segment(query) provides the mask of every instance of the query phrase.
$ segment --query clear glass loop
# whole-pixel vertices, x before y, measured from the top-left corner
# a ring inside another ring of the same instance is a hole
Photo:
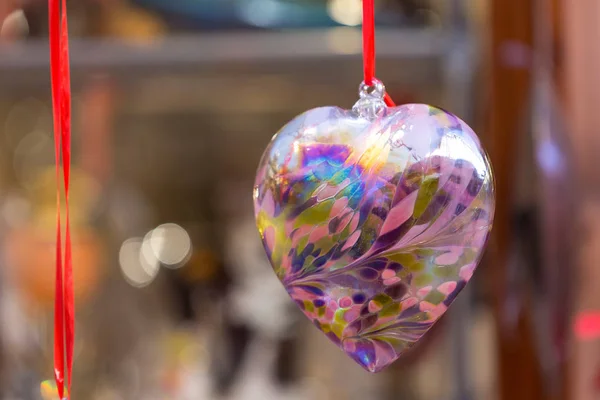
[[[385,87],[382,82],[374,78],[372,84],[368,85],[363,81],[359,87],[359,94],[360,98],[364,98],[368,97],[370,98],[374,97],[375,98],[383,99],[385,94]]]
[[[386,107],[384,100],[385,88],[381,81],[374,79],[371,85],[367,85],[363,80],[359,87],[359,95],[360,99],[355,103],[352,109],[354,113],[360,117],[372,120],[376,118]]]

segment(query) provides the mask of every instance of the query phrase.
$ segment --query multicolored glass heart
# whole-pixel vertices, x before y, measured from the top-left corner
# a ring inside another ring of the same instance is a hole
[[[417,104],[389,108],[383,107],[369,108],[370,103],[353,110],[328,107],[313,109],[295,118],[274,136],[261,161],[255,182],[254,201],[257,224],[265,249],[276,274],[305,315],[328,337],[360,365],[372,373],[382,370],[418,341],[445,312],[470,279],[482,255],[492,224],[494,212],[494,185],[490,163],[475,133],[459,118],[439,108]]]

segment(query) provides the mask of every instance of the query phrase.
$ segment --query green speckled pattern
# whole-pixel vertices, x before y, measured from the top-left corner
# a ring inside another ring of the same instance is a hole
[[[425,334],[447,309],[471,277],[480,259],[492,225],[494,210],[494,187],[490,163],[475,133],[457,117],[438,108],[416,104],[386,109],[380,116],[372,121],[357,117],[352,112],[333,107],[313,109],[292,120],[273,138],[260,163],[254,191],[255,215],[264,246],[275,272],[292,298],[314,325],[364,368],[372,372],[380,371],[395,360]]]

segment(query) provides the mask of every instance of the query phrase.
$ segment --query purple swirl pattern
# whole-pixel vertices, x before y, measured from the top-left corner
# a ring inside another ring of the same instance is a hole
[[[492,224],[494,212],[494,185],[490,163],[475,133],[459,118],[443,110],[426,105],[416,104],[386,109],[379,117],[372,121],[358,117],[351,112],[335,107],[314,108],[292,120],[273,138],[260,163],[254,189],[255,216],[263,244],[274,270],[292,298],[314,325],[367,371],[378,372],[393,362],[418,341],[445,312],[470,279],[482,255]]]

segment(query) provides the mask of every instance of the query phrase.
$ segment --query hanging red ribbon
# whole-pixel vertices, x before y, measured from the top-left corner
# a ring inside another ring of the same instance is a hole
[[[363,53],[364,75],[364,80],[365,84],[370,85],[372,84],[375,77],[375,23],[374,0],[363,0]],[[387,92],[385,94],[384,100],[389,107],[394,107],[395,104]]]
[[[69,191],[71,148],[71,99],[68,30],[66,0],[53,0],[49,0],[49,24],[50,58],[55,150],[57,189],[56,269],[54,331],[54,371],[58,392],[61,399],[65,397],[65,378],[67,381],[67,396],[71,390],[74,341],[74,306],[69,213]],[[64,259],[61,239],[60,186],[61,154],[62,156],[62,167],[65,190],[65,200],[66,210]],[[65,360],[66,362],[66,378],[65,375]]]

